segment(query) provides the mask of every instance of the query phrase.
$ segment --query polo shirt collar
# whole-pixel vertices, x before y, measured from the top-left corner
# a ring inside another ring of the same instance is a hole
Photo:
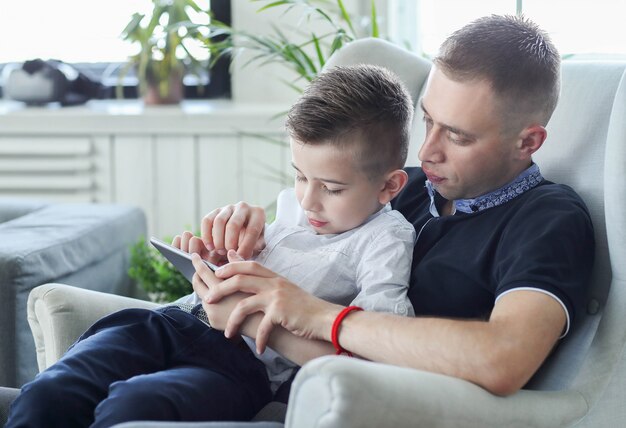
[[[532,165],[507,184],[489,193],[470,199],[464,199],[454,200],[452,215],[457,211],[470,214],[501,205],[513,199],[538,185],[543,179],[541,173],[537,164],[532,163]],[[436,190],[430,181],[426,179],[425,186],[430,197],[430,206],[429,211],[435,217],[440,217],[435,204]]]

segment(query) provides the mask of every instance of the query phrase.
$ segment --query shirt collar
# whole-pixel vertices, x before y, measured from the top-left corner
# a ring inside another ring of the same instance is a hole
[[[501,205],[513,199],[538,185],[543,179],[541,173],[537,164],[533,163],[531,166],[520,174],[513,180],[507,184],[489,193],[470,199],[463,199],[455,200],[453,206],[452,215],[457,211],[465,213],[473,213]],[[435,200],[436,190],[430,181],[426,180],[425,185],[430,197],[430,213],[436,217],[440,217],[435,204]]]

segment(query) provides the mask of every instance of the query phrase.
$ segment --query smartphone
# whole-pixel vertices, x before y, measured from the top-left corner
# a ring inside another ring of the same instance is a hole
[[[192,282],[193,275],[195,274],[195,269],[191,260],[191,254],[183,251],[164,242],[156,238],[150,238],[150,243],[161,252],[161,254],[177,268],[185,277],[190,282]],[[205,260],[202,262],[214,272],[219,267]]]

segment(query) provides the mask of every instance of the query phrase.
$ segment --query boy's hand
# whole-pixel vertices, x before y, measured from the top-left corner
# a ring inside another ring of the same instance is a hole
[[[235,250],[243,259],[249,259],[260,252],[266,246],[263,236],[266,218],[264,208],[257,206],[251,206],[244,202],[240,202],[234,205],[229,205],[213,210],[203,218],[201,225],[201,236],[206,248],[215,258],[219,257],[226,261],[227,250]]]
[[[215,253],[212,254],[206,247],[202,240],[189,231],[185,231],[180,235],[176,235],[173,239],[171,245],[181,250],[191,254],[194,253],[198,254],[202,258],[218,266],[226,262],[226,258]]]

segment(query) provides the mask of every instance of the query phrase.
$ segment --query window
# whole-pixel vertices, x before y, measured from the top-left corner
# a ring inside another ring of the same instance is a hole
[[[411,49],[431,57],[435,55],[441,43],[450,33],[476,18],[492,14],[515,14],[519,11],[535,22],[549,34],[562,55],[580,58],[626,58],[626,33],[622,18],[626,15],[626,2],[611,0],[474,0],[418,0],[414,1],[390,0],[389,21],[390,37],[396,42],[410,45]]]
[[[0,66],[10,63],[19,63],[38,58],[46,60],[55,59],[74,65],[77,69],[100,81],[109,88],[104,97],[114,97],[113,89],[118,83],[118,73],[130,55],[134,54],[136,47],[122,40],[120,34],[135,12],[149,13],[153,6],[151,0],[108,0],[104,2],[94,0],[10,1],[3,9],[0,15],[0,38],[3,42],[0,51]],[[193,76],[185,76],[185,95],[189,98],[204,97],[230,97],[230,78],[227,64],[219,65],[201,78],[201,82]],[[230,24],[230,0],[197,0],[198,4],[206,7],[210,5],[216,19]],[[131,73],[123,80],[125,96],[136,97],[137,79]],[[199,45],[194,52],[200,58],[208,58],[208,51]],[[199,83],[203,90],[198,90]]]

